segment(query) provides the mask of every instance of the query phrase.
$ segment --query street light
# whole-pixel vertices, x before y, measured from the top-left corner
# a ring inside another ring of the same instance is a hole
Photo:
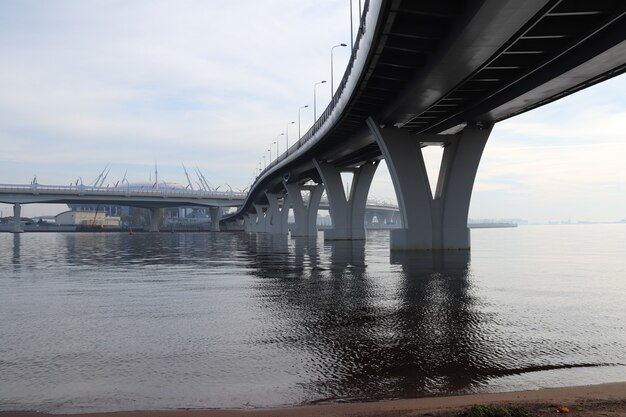
[[[269,152],[269,163],[270,165],[272,161],[271,154],[271,145],[270,147],[267,151]]]
[[[278,140],[279,136],[281,136],[285,134],[283,133],[279,133],[278,135],[277,133],[276,141],[275,141],[277,149],[277,157],[278,159],[279,151],[279,144],[278,146],[279,141]]]
[[[327,82],[324,80],[321,81],[314,84],[314,124],[317,119],[316,114],[316,89],[317,85],[322,84]]]
[[[350,25],[351,31],[350,29],[351,35],[351,48],[354,48],[353,31],[353,9],[352,0],[350,0],[349,4],[350,8]],[[360,10],[360,5],[359,8]]]
[[[301,119],[300,114],[301,114],[301,110],[305,108],[308,108],[308,105],[303,105],[305,106],[301,106],[298,111],[298,139],[302,138],[301,137],[301,133],[300,128]]]
[[[276,157],[276,161],[278,158],[278,145],[277,141],[275,141],[271,144],[276,144],[277,146]]]
[[[265,151],[262,157],[264,166],[264,169],[268,168],[267,167],[266,156]]]
[[[348,46],[344,43],[342,43],[331,47],[331,62],[330,60],[331,66],[331,100],[332,100],[334,93],[334,85],[333,80],[334,76],[333,65],[333,50],[338,47],[344,47]]]
[[[290,124],[295,124],[295,121],[293,121],[286,124],[286,151],[287,153],[289,148],[288,133],[288,128]]]

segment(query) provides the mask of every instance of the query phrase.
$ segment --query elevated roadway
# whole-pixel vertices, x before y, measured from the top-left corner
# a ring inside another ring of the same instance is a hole
[[[98,187],[77,185],[73,186],[45,185],[32,183],[28,185],[10,184],[0,184],[0,203],[12,204],[14,208],[14,219],[19,219],[21,215],[21,205],[38,203],[75,204],[94,204],[124,206],[146,208],[151,210],[153,221],[150,230],[158,231],[159,210],[165,208],[192,206],[209,208],[212,221],[213,230],[219,230],[219,222],[214,220],[221,218],[221,207],[237,207],[242,205],[247,195],[246,193],[230,191],[189,190],[180,188],[166,187],[157,188],[151,187]],[[392,205],[381,202],[368,202],[366,209],[367,213],[366,220],[367,224],[371,224],[373,217],[377,217],[379,223],[389,224],[396,221],[398,208]],[[321,199],[319,209],[329,209],[328,199]],[[15,221],[12,229],[15,233],[20,231],[19,222]]]
[[[146,208],[151,210],[151,220],[150,230],[157,231],[160,212],[163,208],[189,206],[201,206],[208,207],[212,219],[219,219],[221,207],[233,207],[240,206],[245,199],[246,193],[227,191],[188,190],[168,187],[164,188],[150,187],[96,187],[79,185],[73,186],[60,186],[33,183],[29,185],[0,184],[0,203],[14,204],[14,219],[19,219],[21,215],[21,205],[36,203],[89,204],[117,205]],[[14,221],[13,232],[21,232],[19,221]],[[214,228],[219,231],[219,222],[213,221]]]
[[[315,233],[313,221],[323,190],[328,194],[333,228],[324,232],[326,239],[364,239],[363,220],[368,189],[379,161],[384,158],[391,174],[400,209],[402,228],[391,232],[391,250],[465,249],[470,247],[467,219],[474,179],[482,153],[494,123],[533,109],[622,73],[626,70],[626,2],[615,0],[449,0],[427,1],[397,0],[365,0],[359,30],[346,71],[329,105],[308,132],[260,173],[237,214],[223,221],[244,221],[248,230],[285,234],[286,215],[280,207],[292,207],[296,218],[296,235]],[[431,193],[421,151],[423,146],[444,146],[444,155],[435,193]],[[341,179],[341,172],[352,172],[354,176],[348,194]],[[308,204],[302,194],[309,194]]]

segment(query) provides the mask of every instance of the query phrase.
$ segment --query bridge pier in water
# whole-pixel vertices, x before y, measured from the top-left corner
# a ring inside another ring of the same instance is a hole
[[[269,204],[268,213],[267,232],[274,234],[288,234],[288,215],[290,207],[289,198],[280,194],[265,192]],[[283,198],[282,209],[279,203],[279,198]]]
[[[257,213],[256,223],[254,232],[267,233],[268,229],[267,228],[269,217],[269,212],[268,210],[269,206],[265,205],[258,204],[254,204],[254,207]]]
[[[11,232],[14,233],[20,233],[24,231],[21,228],[21,204],[16,202],[13,206],[13,226]]]
[[[258,217],[256,213],[249,213],[245,215],[244,216],[244,231],[249,232],[256,232],[257,226],[257,219]]]
[[[360,240],[365,239],[365,211],[369,189],[379,161],[365,163],[359,167],[350,170],[354,174],[348,197],[346,196],[341,176],[342,169],[327,163],[317,160],[313,160],[315,165],[325,185],[329,204],[329,210],[332,220],[332,229],[323,231],[325,240]]]
[[[214,231],[219,232],[220,230],[220,224],[219,224],[221,216],[221,207],[217,206],[211,206],[209,209],[211,220],[211,231]]]
[[[422,154],[420,142],[433,143],[433,135],[415,136],[404,130],[396,128],[381,128],[370,118],[367,123],[379,146],[387,164],[394,186],[400,210],[402,228],[390,230],[390,250],[470,249],[470,233],[467,224],[470,201],[474,181],[482,153],[492,128],[468,126],[460,133],[455,135],[439,135],[444,146],[444,151],[435,194],[432,194]]]
[[[310,186],[295,184],[288,184],[284,182],[294,214],[295,222],[295,228],[291,230],[291,236],[295,237],[304,236],[317,236],[317,212],[324,189],[324,184],[319,184]],[[309,191],[309,195],[308,204],[305,205],[301,191]]]
[[[163,214],[163,209],[154,207],[150,209],[150,215],[151,213],[150,219],[149,232],[159,232],[159,229],[161,221]]]

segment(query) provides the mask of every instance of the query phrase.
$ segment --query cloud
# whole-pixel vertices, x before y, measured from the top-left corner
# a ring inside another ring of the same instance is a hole
[[[35,173],[42,182],[65,184],[79,177],[94,178],[107,163],[113,163],[112,177],[121,177],[128,168],[130,179],[146,180],[156,160],[162,173],[169,181],[187,183],[180,165],[198,166],[213,183],[245,188],[264,153],[290,121],[297,121],[299,106],[310,105],[302,114],[302,133],[311,126],[313,82],[329,79],[330,46],[349,41],[348,1],[322,0],[312,3],[283,0],[222,2],[191,1],[58,0],[53,2],[7,0],[0,3],[0,183],[27,183]],[[507,217],[533,215],[598,218],[624,216],[625,199],[624,149],[626,77],[622,76],[496,125],[486,149],[476,180],[472,205],[472,217]],[[396,196],[385,163],[381,163],[371,188],[371,195],[393,202]],[[335,80],[339,80],[349,54],[349,48],[335,49]],[[319,115],[330,97],[329,83],[317,90]],[[430,178],[435,178],[441,154],[425,156]],[[290,126],[289,135],[293,142],[298,128]],[[589,201],[608,203],[595,207]]]

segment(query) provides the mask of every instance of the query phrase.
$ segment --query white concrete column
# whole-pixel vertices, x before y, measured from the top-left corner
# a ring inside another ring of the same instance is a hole
[[[257,230],[257,223],[258,215],[255,213],[247,213],[244,217],[244,230],[247,232],[256,232]]]
[[[289,218],[289,212],[292,206],[291,199],[288,193],[283,195],[282,208],[280,214],[279,223],[280,227],[279,234],[288,234],[289,232],[288,222]]]
[[[149,230],[151,232],[158,232],[162,217],[163,213],[163,209],[161,208],[150,208],[150,214],[151,212]]]
[[[379,211],[378,218],[379,224],[383,225],[390,225],[392,221],[392,213],[390,212],[385,212],[381,211],[380,213]]]
[[[334,228],[324,231],[325,240],[354,240],[365,239],[365,210],[369,189],[379,161],[365,163],[354,170],[354,174],[348,198],[346,197],[341,176],[341,169],[321,161],[313,160],[315,165],[325,185],[329,203],[329,209]]]
[[[295,227],[291,232],[292,237],[305,236],[317,236],[317,214],[324,187],[321,183],[314,186],[304,186],[296,184],[288,184],[284,182],[284,185],[287,190],[292,209],[293,209],[295,221]],[[310,192],[307,206],[305,204],[301,192],[303,190]]]
[[[209,208],[211,220],[211,231],[220,231],[220,226],[219,222],[221,217],[221,207],[217,206],[213,207],[213,206]]]
[[[265,192],[269,205],[267,212],[268,221],[267,222],[268,232],[275,234],[284,234],[288,233],[287,220],[288,222],[288,212],[290,208],[287,197],[283,199],[282,210],[278,200],[282,195]]]
[[[266,205],[253,204],[257,213],[256,232],[264,233],[268,232],[269,215],[268,206]]]
[[[370,118],[367,123],[385,158],[394,186],[400,210],[401,228],[392,230],[390,236],[390,248],[394,250],[468,249],[470,245],[470,237],[467,220],[472,189],[482,152],[492,128],[467,127],[458,135],[440,135],[445,146],[435,196],[432,195],[420,145],[420,137],[398,128],[381,128]],[[432,141],[431,134],[428,141]]]
[[[13,227],[11,231],[13,233],[19,233],[23,232],[22,228],[21,227],[21,204],[16,202],[13,206],[14,218],[13,223]]]

